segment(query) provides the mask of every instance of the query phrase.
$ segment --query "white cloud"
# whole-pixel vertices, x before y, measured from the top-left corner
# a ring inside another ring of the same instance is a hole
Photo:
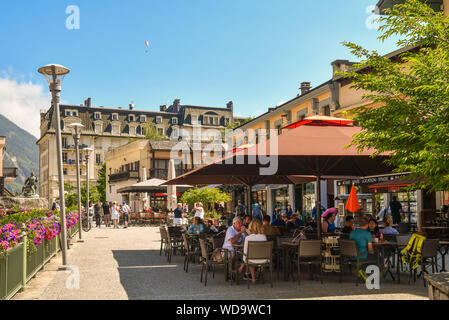
[[[0,73],[0,113],[20,127],[38,138],[40,137],[40,109],[48,109],[51,102],[50,94],[42,84],[34,84],[30,81],[20,80],[11,76],[11,69],[6,72],[4,71]]]

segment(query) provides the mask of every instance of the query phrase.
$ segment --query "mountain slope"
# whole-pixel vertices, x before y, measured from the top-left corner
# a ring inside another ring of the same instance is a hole
[[[7,189],[14,193],[21,192],[22,187],[25,180],[33,171],[38,178],[39,176],[39,150],[36,144],[37,138],[21,128],[5,117],[0,114],[0,136],[6,136],[6,150],[4,158],[4,167],[18,167],[18,176],[15,182],[6,185]]]

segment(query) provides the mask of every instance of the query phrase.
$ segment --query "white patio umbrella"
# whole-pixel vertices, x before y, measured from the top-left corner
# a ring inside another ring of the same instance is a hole
[[[171,186],[167,186],[167,207],[170,211],[174,210],[177,206],[176,185],[169,185]],[[169,161],[168,176],[168,180],[174,179],[176,176],[175,166],[174,159],[170,159]]]

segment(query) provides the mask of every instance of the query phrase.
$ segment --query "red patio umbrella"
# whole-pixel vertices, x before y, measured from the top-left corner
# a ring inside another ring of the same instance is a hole
[[[318,233],[321,237],[321,215],[320,211],[321,205],[321,190],[319,181],[326,176],[356,176],[360,177],[390,173],[394,169],[383,162],[389,157],[385,154],[373,157],[374,149],[360,151],[354,146],[346,147],[351,143],[353,135],[361,131],[360,127],[346,126],[325,126],[321,127],[304,125],[263,142],[233,154],[228,154],[226,157],[177,177],[174,181],[169,181],[165,184],[196,184],[204,179],[208,184],[213,178],[237,179],[243,183],[250,185],[261,183],[269,176],[313,176],[317,182],[317,198],[316,205],[317,211]]]
[[[347,210],[354,213],[360,210],[360,206],[358,200],[354,184],[353,184],[351,188],[350,194],[346,205],[346,210]]]

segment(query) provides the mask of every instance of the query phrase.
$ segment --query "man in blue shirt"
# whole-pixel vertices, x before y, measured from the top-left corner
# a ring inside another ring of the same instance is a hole
[[[275,217],[277,218],[273,221],[272,221],[271,225],[274,226],[281,227],[285,226],[285,221],[282,219],[280,214],[279,214]]]
[[[182,225],[182,216],[184,212],[183,208],[181,203],[179,203],[178,202],[177,207],[174,211],[174,225]]]
[[[364,217],[359,218],[359,227],[355,230],[350,233],[349,240],[355,240],[359,255],[360,260],[368,259],[370,253],[371,256],[374,252],[372,242],[372,238],[371,234],[368,230],[369,220],[367,217],[363,216]]]
[[[316,207],[313,207],[312,212],[312,217],[315,222],[317,221],[317,212]],[[326,210],[322,205],[321,208],[321,214],[323,214]]]
[[[262,221],[261,206],[257,203],[256,202],[253,206],[252,215],[253,215],[253,219],[259,219],[257,220]]]

